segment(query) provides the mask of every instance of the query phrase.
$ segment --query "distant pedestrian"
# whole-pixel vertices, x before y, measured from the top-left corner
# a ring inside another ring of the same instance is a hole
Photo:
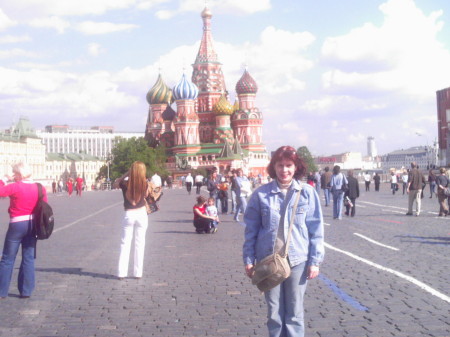
[[[407,170],[403,170],[403,174],[402,172],[401,178],[403,186],[402,185],[403,189],[403,196],[406,193],[408,184],[408,178],[409,176]]]
[[[440,175],[437,176],[435,182],[436,180],[437,188],[437,194],[438,200],[440,207],[439,212],[439,216],[447,216],[449,212],[448,205],[448,203],[449,197],[444,194],[444,190],[449,187],[449,180],[447,177],[445,168],[440,168]]]
[[[58,192],[61,193],[62,193],[64,184],[63,183],[62,179],[59,179],[58,184]]]
[[[218,204],[220,202],[218,185],[220,182],[220,178],[218,175],[216,170],[214,170],[209,177],[207,184],[207,190],[209,191],[210,197],[214,198],[216,201],[216,207],[219,208]]]
[[[187,191],[190,196],[191,192],[191,191],[193,184],[194,181],[192,176],[191,173],[188,173],[185,179],[185,183]]]
[[[72,178],[69,178],[66,184],[67,190],[69,196],[70,198],[73,192],[73,182]]]
[[[236,193],[237,205],[234,217],[234,221],[239,221],[239,215],[241,211],[244,215],[247,205],[247,197],[249,197],[252,192],[251,189],[251,184],[247,177],[243,175],[243,170],[240,168],[236,170],[237,175],[236,180]]]
[[[221,181],[218,185],[219,193],[219,197],[221,204],[221,210],[222,214],[226,214],[228,211],[228,195],[229,185],[227,180],[226,177],[221,177]]]
[[[380,176],[378,173],[375,173],[375,176],[373,178],[375,187],[375,191],[377,191],[378,192],[380,188],[381,177]]]
[[[429,172],[428,176],[428,180],[430,188],[430,198],[432,198],[433,194],[436,194],[436,176],[434,174],[432,169],[430,169]]]
[[[324,172],[321,177],[321,186],[324,192],[325,202],[325,206],[329,206],[331,197],[330,192],[330,185],[332,173],[331,174],[330,170],[328,166],[324,168]]]
[[[5,238],[0,264],[0,299],[7,297],[14,267],[14,263],[20,246],[21,246],[21,263],[19,268],[17,284],[21,299],[30,297],[35,287],[35,255],[36,239],[32,234],[33,223],[32,214],[38,200],[38,187],[31,179],[31,168],[26,164],[21,162],[13,165],[12,169],[13,177],[6,176],[0,180],[0,197],[10,197],[10,203],[8,211],[10,216],[9,225]],[[42,187],[43,201],[47,201],[47,197],[46,188]],[[7,185],[8,180],[14,182]]]
[[[321,173],[318,171],[317,171],[313,174],[315,175],[315,179],[316,185],[315,184],[316,191],[318,194],[319,195],[320,195],[321,183]]]
[[[151,181],[155,187],[162,187],[162,180],[160,176],[156,173],[151,177]]]
[[[330,184],[331,188],[331,192],[333,196],[333,218],[340,220],[342,219],[342,212],[344,196],[345,191],[344,191],[343,187],[348,184],[347,178],[340,172],[340,166],[336,164],[333,168],[333,174],[331,178],[331,182]]]
[[[79,174],[78,177],[76,179],[76,187],[77,195],[81,197],[82,192],[83,188],[84,181],[82,177]]]
[[[315,176],[313,172],[309,172],[308,176],[307,177],[307,183],[313,187],[315,187],[316,181],[316,180]]]
[[[204,178],[203,175],[199,174],[198,173],[195,177],[196,194],[198,195],[200,194],[201,186],[202,188]]]
[[[367,172],[364,174],[365,187],[365,191],[370,191],[371,176],[370,176],[369,172],[365,171]]]
[[[393,170],[391,173],[391,178],[390,178],[392,194],[395,195],[395,193],[397,190],[398,189],[397,176]]]
[[[115,181],[115,188],[121,188],[123,194],[125,214],[122,223],[122,229],[120,251],[118,267],[118,278],[122,279],[128,276],[129,261],[131,246],[134,237],[134,252],[133,277],[137,278],[141,278],[143,274],[143,267],[145,248],[146,233],[148,225],[148,218],[145,198],[149,193],[149,184],[146,178],[146,167],[144,163],[139,161],[135,161],[127,172]]]
[[[345,199],[348,201],[343,203],[345,203],[346,210],[345,215],[353,217],[355,216],[356,208],[356,200],[359,196],[360,193],[358,180],[354,177],[354,173],[353,170],[349,170],[348,173],[347,180],[348,178],[348,188],[346,192],[345,193]]]
[[[166,179],[166,182],[169,189],[172,189],[173,185],[173,179],[171,175],[168,175]]]
[[[409,173],[408,185],[407,189],[408,197],[408,211],[405,215],[414,215],[412,210],[414,201],[416,204],[416,216],[420,216],[421,206],[421,195],[424,183],[426,183],[425,178],[422,173],[418,169],[417,165],[414,161],[411,165],[411,169]]]

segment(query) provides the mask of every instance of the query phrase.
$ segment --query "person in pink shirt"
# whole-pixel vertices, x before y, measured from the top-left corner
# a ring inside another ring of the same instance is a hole
[[[71,197],[73,190],[73,182],[72,178],[69,178],[66,184],[69,197]]]
[[[0,300],[7,297],[13,271],[15,259],[19,249],[22,244],[22,259],[19,270],[18,279],[18,288],[21,298],[29,298],[35,287],[35,277],[34,260],[36,243],[36,239],[32,234],[32,214],[38,200],[38,190],[37,185],[31,179],[31,170],[27,164],[22,163],[18,163],[12,166],[13,172],[13,177],[6,176],[0,180],[0,197],[10,197],[10,205],[8,210],[10,217],[9,225],[4,244],[3,249],[2,257],[0,261]],[[47,196],[46,189],[42,188],[43,200],[47,201]]]
[[[83,179],[79,174],[76,180],[76,185],[77,195],[81,197],[82,190],[83,184]]]

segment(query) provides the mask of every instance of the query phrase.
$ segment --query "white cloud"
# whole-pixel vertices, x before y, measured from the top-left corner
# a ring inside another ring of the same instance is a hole
[[[109,22],[101,22],[85,21],[78,24],[75,29],[85,34],[90,35],[96,35],[105,34],[123,31],[129,31],[134,29],[139,26],[132,24],[117,24]]]
[[[30,36],[26,35],[3,35],[5,36],[0,36],[0,43],[15,43],[26,42],[30,42],[31,40]]]
[[[105,50],[100,44],[96,43],[91,43],[87,46],[88,54],[95,57],[96,57],[105,52]]]
[[[70,23],[56,16],[49,16],[51,17],[41,18],[35,19],[30,21],[29,25],[33,27],[42,28],[49,28],[54,29],[60,34],[64,33],[65,30],[69,27],[70,27]]]
[[[450,77],[450,54],[437,39],[437,33],[443,28],[443,21],[438,21],[443,11],[436,11],[426,16],[416,5],[413,0],[390,0],[380,6],[380,10],[384,15],[384,22],[378,27],[370,23],[354,29],[344,36],[328,38],[323,45],[322,54],[325,60],[336,68],[325,73],[322,80],[326,89],[339,90],[348,90],[364,88],[374,91],[396,92],[411,95],[416,95],[420,98],[427,97],[437,89],[446,86]]]
[[[12,20],[6,15],[2,9],[1,7],[0,10],[0,31],[6,30],[7,29],[17,24],[17,22],[13,20]]]
[[[38,55],[34,52],[29,51],[19,48],[13,48],[15,49],[5,50],[0,50],[0,59],[14,58],[17,57],[35,57]]]

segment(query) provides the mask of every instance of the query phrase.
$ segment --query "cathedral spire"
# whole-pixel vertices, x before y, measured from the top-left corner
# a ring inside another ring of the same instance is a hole
[[[211,32],[211,21],[212,13],[206,6],[201,15],[203,22],[203,34],[199,50],[195,63],[199,63],[218,62],[217,54],[214,49],[213,40]]]

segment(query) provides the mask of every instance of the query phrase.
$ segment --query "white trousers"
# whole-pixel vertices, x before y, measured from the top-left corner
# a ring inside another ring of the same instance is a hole
[[[128,266],[132,240],[134,231],[134,254],[133,277],[142,277],[143,271],[143,264],[145,248],[145,242],[146,232],[148,225],[148,217],[145,207],[140,209],[125,211],[125,215],[122,224],[122,232],[118,272],[118,277],[128,277]]]

